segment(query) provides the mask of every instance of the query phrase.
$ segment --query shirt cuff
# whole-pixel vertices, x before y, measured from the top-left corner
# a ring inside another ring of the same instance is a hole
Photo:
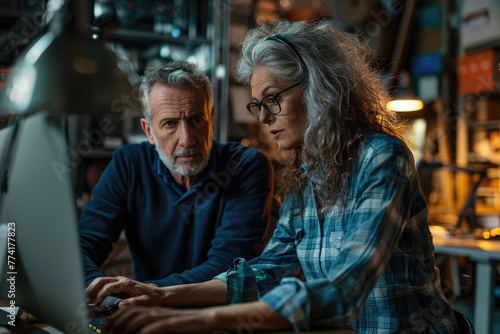
[[[227,271],[224,275],[219,275],[222,279],[226,284],[226,290],[230,304],[253,301],[258,300],[259,296],[259,292],[257,286],[257,280],[251,267],[245,259],[241,258],[234,259],[234,268]]]
[[[300,280],[296,278],[284,278],[279,285],[267,293],[260,299],[268,303],[271,308],[292,324],[295,331],[306,331],[311,330],[310,325],[310,307],[309,298],[305,284]]]
[[[227,285],[227,272],[223,272],[225,273],[222,273],[214,277],[213,279],[218,279],[222,281]]]

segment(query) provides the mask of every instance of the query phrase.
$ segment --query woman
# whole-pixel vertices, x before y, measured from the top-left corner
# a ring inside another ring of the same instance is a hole
[[[254,101],[246,108],[262,123],[267,125],[270,133],[282,149],[295,151],[295,161],[290,166],[284,188],[286,194],[275,233],[261,256],[249,262],[237,258],[235,268],[206,283],[164,288],[157,288],[131,282],[123,278],[101,280],[89,289],[89,296],[97,296],[98,300],[114,292],[128,292],[132,297],[119,304],[124,309],[109,321],[108,330],[121,333],[134,332],[176,331],[199,332],[215,329],[244,330],[285,329],[304,330],[326,327],[348,328],[361,333],[454,333],[458,332],[452,310],[441,292],[439,273],[434,264],[432,239],[427,224],[427,207],[420,189],[412,155],[401,139],[396,116],[386,110],[384,91],[378,76],[369,67],[366,50],[352,37],[324,22],[313,24],[278,21],[250,32],[243,43],[242,57],[238,65],[239,80],[250,84]],[[189,306],[227,305],[198,309],[128,308],[133,305]]]

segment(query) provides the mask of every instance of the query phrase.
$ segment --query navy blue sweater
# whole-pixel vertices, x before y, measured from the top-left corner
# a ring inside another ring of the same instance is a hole
[[[213,140],[212,152],[207,166],[198,182],[187,191],[175,183],[171,175],[159,158],[154,146],[147,142],[127,146],[115,152],[112,159],[92,193],[92,198],[86,206],[79,221],[79,227],[84,266],[86,284],[103,275],[98,268],[107,257],[123,229],[125,232],[133,264],[134,279],[145,282],[153,282],[160,286],[165,286],[206,281],[232,267],[232,261],[237,257],[252,258],[258,255],[269,219],[273,182],[272,167],[266,156],[254,149],[244,147],[236,143],[222,144]]]

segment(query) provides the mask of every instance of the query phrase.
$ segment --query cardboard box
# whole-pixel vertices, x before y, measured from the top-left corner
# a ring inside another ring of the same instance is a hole
[[[442,25],[442,16],[443,18],[442,8],[440,4],[431,4],[424,6],[418,10],[418,28],[421,30],[432,28],[440,28]]]
[[[492,49],[485,49],[487,50],[467,53],[464,57],[459,56],[457,60],[458,72],[458,90],[459,94],[466,95],[478,94],[488,92],[500,91],[500,73],[499,69],[500,53]]]
[[[442,32],[441,28],[429,28],[424,30],[418,31],[417,40],[417,54],[424,54],[442,50]]]
[[[466,49],[477,47],[484,45],[492,44],[500,42],[500,1],[496,0],[464,0],[462,8],[460,21],[461,41],[461,46]]]
[[[413,75],[422,76],[420,75],[436,74],[441,73],[443,68],[443,58],[441,52],[437,51],[427,53],[423,54],[414,56],[413,68],[413,72],[412,70]]]
[[[440,87],[441,81],[438,75],[428,75],[424,76],[418,77],[417,82],[417,94],[420,100],[424,103],[430,102],[435,100],[440,97]]]
[[[496,96],[489,96],[491,97],[479,99],[477,102],[477,106],[474,115],[474,121],[480,122],[484,122],[496,120],[500,120],[500,98]]]

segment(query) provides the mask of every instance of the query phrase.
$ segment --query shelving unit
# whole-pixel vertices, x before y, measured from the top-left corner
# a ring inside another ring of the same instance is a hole
[[[7,67],[11,65],[14,60],[19,54],[22,49],[30,42],[30,40],[36,37],[41,29],[42,23],[42,14],[46,7],[47,0],[38,0],[36,1],[20,1],[0,2],[0,67]]]
[[[131,83],[137,87],[133,91],[124,93],[124,99],[115,105],[110,105],[110,115],[105,115],[102,119],[83,116],[77,119],[69,117],[63,122],[72,161],[68,164],[68,168],[74,175],[76,197],[87,197],[90,190],[85,181],[88,168],[93,162],[110,161],[114,149],[128,143],[128,133],[132,126],[142,115],[138,93],[138,87],[145,68],[153,59],[201,61],[203,66],[198,66],[207,72],[211,79],[216,113],[213,129],[214,138],[224,142],[228,139],[229,126],[227,122],[228,104],[229,41],[230,1],[222,0],[202,0],[194,2],[174,1],[116,1],[111,3],[106,1],[94,0],[92,6],[111,6],[103,9],[116,8],[116,18],[124,20],[122,26],[116,30],[98,25],[99,21],[95,19],[90,26],[89,34],[109,45],[110,50],[114,51],[121,68],[130,74]],[[25,46],[40,34],[45,28],[42,23],[37,21],[46,8],[47,0],[28,2],[0,3],[0,18],[6,18],[0,24],[3,41],[0,45],[9,51],[9,57],[3,58],[0,67],[9,67]],[[175,15],[181,15],[185,26],[179,32],[168,34],[158,32],[154,15],[160,8],[165,11],[160,14],[170,24],[175,21]],[[27,31],[22,24],[26,22],[38,25],[39,33]],[[164,50],[173,50],[172,54],[165,54]],[[134,15],[134,10],[140,10],[140,15]],[[102,126],[101,120],[107,120],[106,125]],[[139,126],[135,133],[142,133]],[[20,35],[13,40],[12,34]],[[86,202],[79,200],[82,207]],[[140,20],[137,25],[134,19]],[[20,50],[12,50],[18,46]],[[7,29],[17,29],[12,32]],[[180,9],[185,11],[176,13]]]
[[[458,52],[457,43],[457,29],[450,18],[455,16],[457,9],[454,1],[422,1],[417,4],[415,22],[413,29],[411,48],[408,54],[408,62],[407,66],[410,70],[411,86],[418,98],[424,102],[425,110],[416,113],[410,118],[422,118],[426,123],[425,139],[420,152],[424,162],[429,163],[437,162],[446,166],[454,165],[455,137],[454,125],[455,121],[456,91],[456,71],[454,61]],[[440,168],[425,171],[429,178],[422,181],[428,183],[424,186],[429,190],[428,202],[430,221],[443,222],[450,222],[456,220],[461,210],[462,206],[456,202],[455,193],[455,179],[454,171],[450,168]]]
[[[477,169],[487,170],[487,177],[481,184],[477,191],[476,204],[476,214],[480,216],[485,215],[500,215],[500,152],[495,152],[495,145],[500,145],[498,141],[498,136],[500,132],[500,117],[491,113],[490,111],[499,110],[500,104],[500,100],[496,96],[489,94],[484,94],[482,98],[473,95],[467,96],[462,96],[460,99],[462,107],[457,119],[457,165],[463,167],[473,166]],[[457,202],[463,203],[470,192],[472,179],[470,175],[457,175]]]
[[[110,36],[110,41],[121,43],[127,45],[150,45],[154,43],[162,43],[173,44],[181,46],[195,46],[204,43],[211,43],[211,39],[207,37],[193,37],[181,36],[176,38],[161,34],[158,33],[140,30],[136,30],[129,28],[120,28]]]
[[[193,19],[189,19],[190,26],[186,34],[175,37],[171,35],[155,32],[153,26],[154,22],[149,20],[149,26],[143,22],[137,26],[130,22],[111,33],[107,33],[102,36],[103,41],[119,51],[122,57],[126,54],[128,61],[121,61],[129,64],[134,62],[134,77],[140,77],[148,63],[156,59],[173,60],[181,59],[190,61],[189,56],[203,47],[202,57],[205,68],[198,66],[205,70],[211,79],[213,90],[215,114],[213,129],[214,138],[224,142],[228,139],[227,109],[229,46],[228,40],[230,15],[230,2],[223,0],[205,0],[196,2],[196,6],[202,6],[207,9],[198,23],[202,28],[198,29]],[[99,124],[99,119],[81,119],[69,122],[68,127],[70,146],[75,148],[81,163],[75,171],[76,194],[80,197],[79,206],[84,206],[89,196],[90,189],[85,181],[88,168],[96,169],[94,165],[110,159],[115,148],[122,145],[116,145],[110,146],[104,145],[104,136],[114,136],[118,144],[121,139],[124,145],[128,143],[127,134],[134,123],[137,123],[142,115],[139,102],[138,87],[140,80],[136,80],[137,87],[124,100],[120,108],[126,105],[133,108],[121,116],[111,118],[110,122],[115,129],[111,133],[107,133]],[[190,16],[194,10],[199,19],[199,14],[191,3]],[[160,6],[156,2],[150,1],[144,5]],[[135,133],[143,133],[138,126]],[[197,35],[198,30],[203,33]]]
[[[213,88],[214,98],[214,106],[216,110],[216,118],[214,122],[214,138],[225,142],[228,136],[224,121],[227,111],[228,65],[229,44],[228,40],[231,5],[229,1],[221,0],[202,0],[190,4],[189,15],[199,15],[199,5],[207,11],[198,23],[189,17],[189,28],[186,34],[175,37],[171,35],[163,34],[154,31],[153,26],[149,26],[146,30],[143,22],[138,29],[129,24],[115,31],[106,37],[106,42],[119,45],[128,51],[137,52],[140,58],[139,71],[142,75],[146,62],[156,58],[177,58],[170,55],[161,54],[163,50],[169,47],[184,51],[184,55],[188,56],[198,48],[206,46],[209,50],[209,54],[206,54],[206,72],[210,76]],[[146,3],[157,6],[156,2],[150,1]],[[197,29],[196,24],[203,25],[202,29]],[[176,1],[165,1],[165,5]],[[201,30],[201,34],[196,33]]]

